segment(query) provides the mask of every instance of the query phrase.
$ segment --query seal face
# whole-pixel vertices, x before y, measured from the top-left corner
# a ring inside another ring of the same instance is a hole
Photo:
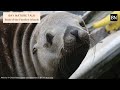
[[[84,30],[82,26],[80,26],[81,19],[76,15],[66,12],[58,12],[48,15],[42,19],[40,24],[37,24],[37,25],[32,35],[35,41],[33,47],[33,56],[37,58],[37,59],[34,60],[38,60],[40,68],[38,75],[39,76],[44,77],[63,78],[69,78],[69,77],[78,67],[84,58],[89,48],[90,41],[89,40],[89,36],[86,30]]]

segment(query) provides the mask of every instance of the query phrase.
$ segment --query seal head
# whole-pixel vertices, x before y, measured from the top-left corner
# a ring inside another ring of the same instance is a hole
[[[86,55],[90,45],[89,36],[86,30],[80,25],[81,19],[79,16],[66,12],[58,12],[48,15],[41,20],[41,23],[36,26],[35,31],[35,35],[34,35],[36,42],[33,47],[34,54],[37,58],[39,62],[41,68],[40,69],[41,73],[40,76],[50,77],[57,78],[69,78],[72,73],[77,69],[82,61]],[[35,52],[36,50],[36,54]]]

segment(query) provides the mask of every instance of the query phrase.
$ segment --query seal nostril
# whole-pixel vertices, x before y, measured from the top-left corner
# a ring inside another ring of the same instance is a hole
[[[73,35],[76,37],[78,37],[78,30],[74,30],[69,33]]]

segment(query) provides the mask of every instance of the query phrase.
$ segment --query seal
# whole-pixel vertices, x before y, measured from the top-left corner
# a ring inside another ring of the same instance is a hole
[[[58,79],[62,78],[65,79],[69,78],[79,66],[86,55],[88,51],[90,43],[89,36],[87,32],[84,28],[84,26],[81,26],[80,23],[82,22],[81,18],[77,15],[67,12],[57,12],[45,16],[41,21],[41,23],[37,24],[32,34],[30,41],[30,52],[33,64],[35,68],[36,73],[38,77],[53,77],[54,79]]]

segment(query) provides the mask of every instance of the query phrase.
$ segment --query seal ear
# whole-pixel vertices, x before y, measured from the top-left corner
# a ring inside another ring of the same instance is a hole
[[[37,45],[36,43],[33,47],[33,50],[32,51],[34,55],[37,51]]]

